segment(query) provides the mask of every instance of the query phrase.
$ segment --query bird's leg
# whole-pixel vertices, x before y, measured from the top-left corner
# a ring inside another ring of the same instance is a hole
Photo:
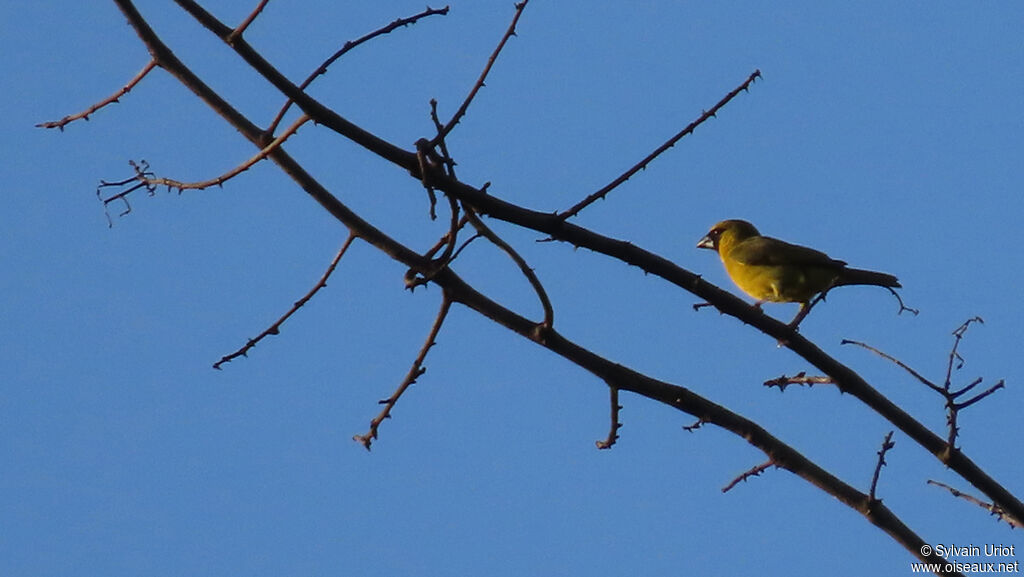
[[[798,312],[791,322],[787,326],[794,330],[798,330],[798,326],[803,319],[807,316],[813,306],[819,299],[815,299],[809,303],[800,303],[800,308]]]
[[[825,300],[828,293],[835,285],[835,279],[824,290],[808,302],[800,303],[800,308],[797,314],[792,321],[788,325],[790,328],[797,329],[799,324],[810,312],[811,308],[819,302]]]

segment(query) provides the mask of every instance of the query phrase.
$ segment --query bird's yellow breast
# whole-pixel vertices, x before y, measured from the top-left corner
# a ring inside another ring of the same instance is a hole
[[[760,301],[777,302],[807,302],[817,293],[832,282],[836,274],[835,270],[810,266],[764,265],[755,265],[745,264],[737,260],[728,258],[728,254],[722,254],[722,260],[729,277],[743,292]]]

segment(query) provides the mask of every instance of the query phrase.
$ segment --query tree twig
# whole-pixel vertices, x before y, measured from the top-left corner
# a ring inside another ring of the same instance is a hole
[[[98,102],[81,112],[67,116],[57,121],[53,121],[36,124],[36,127],[45,128],[57,128],[62,131],[67,124],[80,119],[88,121],[91,114],[108,105],[114,103],[118,103],[120,98],[129,92],[150,72],[159,64],[155,58],[149,61],[125,86],[110,96]]]
[[[733,479],[731,482],[721,489],[724,494],[741,482],[745,482],[748,478],[758,476],[770,467],[774,465],[777,467],[780,466],[770,459],[769,460],[750,469]]]
[[[785,388],[791,385],[813,386],[819,384],[835,384],[834,379],[828,376],[807,376],[805,372],[801,372],[791,377],[783,375],[777,378],[768,380],[762,384],[766,387],[778,387],[783,393]]]
[[[976,322],[980,324],[984,324],[983,319],[978,315],[967,320],[961,325],[953,331],[954,342],[949,355],[946,373],[945,384],[945,389],[949,391],[951,379],[951,376],[954,369],[954,362],[958,361],[956,368],[958,370],[963,367],[965,361],[958,351],[959,346],[966,332],[972,323]]]
[[[618,432],[622,425],[619,419],[619,414],[622,407],[619,403],[619,388],[609,385],[610,399],[610,428],[606,438],[595,442],[598,449],[610,449],[617,441],[619,437]]]
[[[259,15],[270,0],[261,0],[253,11],[248,15],[246,19],[233,30],[227,40],[228,44],[232,43],[238,38],[240,38],[245,31]]]
[[[481,235],[507,254],[518,267],[535,292],[542,307],[544,316],[543,321],[536,326],[537,334],[542,336],[545,331],[550,330],[553,326],[553,307],[545,289],[534,271],[517,251],[509,244],[492,231],[476,214],[472,208],[467,208],[466,213],[470,223]]]
[[[892,441],[893,431],[889,431],[886,435],[879,451],[877,452],[878,458],[873,474],[868,497],[870,502],[877,502],[876,490],[882,467],[886,465],[885,456],[887,452],[893,448],[896,444]]]
[[[431,145],[435,146],[444,139],[460,121],[467,111],[469,106],[480,89],[485,85],[485,81],[498,56],[510,38],[516,35],[516,26],[529,0],[523,0],[515,4],[515,12],[512,20],[508,28],[489,58],[483,70],[467,96],[453,116],[431,141]]]
[[[614,189],[626,181],[639,171],[645,169],[654,159],[673,146],[681,139],[692,132],[701,124],[707,120],[716,116],[717,112],[742,91],[746,91],[756,79],[761,77],[760,70],[755,70],[743,83],[730,92],[710,109],[703,112],[701,116],[671,138],[642,160],[602,188],[588,196],[572,207],[558,214],[558,218],[564,220],[572,217],[597,200],[603,198]]]
[[[1007,523],[1013,528],[1024,528],[1024,522],[1015,518],[997,505],[977,498],[969,494],[960,491],[944,483],[930,479],[926,483],[946,489],[955,497],[961,498],[979,506],[980,507],[987,510],[998,519]]]
[[[380,424],[391,416],[391,412],[403,394],[426,370],[423,363],[429,350],[435,345],[437,336],[449,312],[452,301],[446,292],[444,293],[439,311],[428,335],[416,358],[405,377],[391,396],[379,402],[385,406],[381,412],[371,420],[369,430],[364,435],[356,435],[352,438],[363,445],[367,450],[371,449],[372,442],[378,438],[378,431]]]
[[[300,127],[311,119],[303,113],[289,128],[259,151],[256,155],[229,171],[216,177],[202,181],[186,182],[163,177],[139,176],[138,180],[152,186],[165,186],[170,190],[176,190],[180,193],[186,190],[202,190],[214,186],[221,186],[229,180],[248,170],[259,162],[263,160],[290,137],[295,134]]]
[[[943,388],[933,383],[921,374],[898,359],[880,350],[865,343],[848,339],[842,339],[840,343],[842,345],[850,344],[859,346],[876,354],[892,362],[906,371],[920,382],[929,388],[941,394],[943,393]]]
[[[399,28],[414,24],[419,20],[434,15],[447,15],[449,11],[449,6],[439,9],[433,9],[428,6],[424,11],[410,17],[400,18],[388,24],[353,41],[347,41],[344,45],[321,64],[298,86],[298,90],[303,91],[319,76],[325,74],[330,66],[343,55],[360,45],[372,39],[389,33]],[[273,132],[280,123],[287,112],[295,101],[289,97],[283,106],[269,126],[268,131]],[[234,44],[239,36],[233,31],[225,40],[229,44]]]
[[[980,317],[973,317],[965,322],[952,333],[955,339],[948,358],[945,380],[942,386],[937,385],[898,359],[873,347],[861,342],[843,339],[840,344],[853,344],[866,349],[892,362],[909,373],[926,386],[940,395],[944,398],[947,415],[947,424],[946,451],[951,454],[955,447],[956,438],[959,432],[958,419],[960,411],[987,397],[1006,385],[1002,379],[991,387],[964,402],[957,402],[958,398],[975,388],[984,379],[978,378],[958,390],[952,390],[951,378],[955,362],[957,371],[964,366],[964,360],[957,350],[968,327],[974,322],[983,322]]]
[[[351,232],[317,283],[285,313],[265,330],[255,337],[248,340],[244,346],[234,352],[224,356],[212,365],[214,369],[220,370],[222,365],[240,356],[247,356],[249,351],[267,336],[279,334],[282,324],[307,303],[316,293],[327,285],[327,281],[336,268],[341,259],[357,236]]]

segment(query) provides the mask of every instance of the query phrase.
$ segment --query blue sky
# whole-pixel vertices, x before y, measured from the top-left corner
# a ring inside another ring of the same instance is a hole
[[[722,495],[720,488],[764,458],[740,439],[712,428],[686,433],[691,417],[624,393],[620,444],[606,452],[593,447],[608,429],[604,383],[466,309],[455,307],[427,361],[427,372],[399,404],[370,454],[353,441],[402,378],[428,331],[441,296],[436,288],[404,292],[401,267],[366,245],[355,244],[323,291],[275,336],[218,372],[209,366],[266,327],[312,286],[345,238],[345,231],[271,165],[258,166],[219,189],[134,197],[132,214],[107,222],[95,185],[130,175],[128,160],[146,159],[160,176],[197,181],[225,172],[254,153],[249,144],[167,75],[157,70],[122,101],[59,133],[32,126],[77,111],[119,89],[149,57],[112,2],[4,4],[0,11],[0,47],[7,56],[0,174],[7,189],[2,241],[0,479],[0,573],[7,575],[534,575],[823,574],[905,574],[913,558],[866,520],[786,471],[770,471]],[[448,139],[462,179],[535,210],[561,210],[610,181],[760,68],[764,78],[644,171],[578,217],[578,224],[644,246],[733,291],[715,255],[693,247],[712,223],[727,217],[749,218],[766,234],[817,247],[856,266],[895,273],[918,316],[898,315],[887,292],[860,287],[837,291],[803,323],[802,331],[939,434],[945,430],[942,400],[886,361],[838,342],[850,337],[879,347],[940,381],[955,327],[979,314],[960,349],[967,361],[955,382],[1006,380],[1007,389],[962,413],[962,448],[1017,496],[1024,495],[1021,341],[1024,252],[1018,247],[1024,177],[1024,7],[1016,3],[750,3],[593,2],[584,7],[533,0],[466,119]],[[695,297],[601,255],[538,240],[539,235],[492,223],[528,259],[551,295],[560,332],[617,362],[689,388],[756,421],[847,482],[865,491],[888,423],[833,388],[767,390],[763,380],[812,369],[766,336],[708,309],[693,312]],[[429,100],[436,97],[443,117],[459,105],[512,16],[512,2],[452,2],[451,12],[376,40],[344,57],[310,92],[348,118],[403,147],[430,133]],[[447,225],[427,220],[424,192],[409,176],[321,128],[306,126],[285,146],[343,201],[398,239],[425,250]],[[1024,545],[1020,534],[925,481],[972,489],[897,431],[878,495],[929,543]],[[423,8],[422,2],[272,3],[246,37],[292,79],[301,79],[344,42]],[[139,8],[181,58],[256,122],[267,123],[282,103],[239,60],[168,2],[139,2]],[[536,319],[541,314],[529,288],[506,257],[478,241],[460,257],[455,270],[501,302]],[[228,0],[204,4],[226,22],[237,23],[257,2]],[[766,310],[788,321],[796,306],[773,305]]]

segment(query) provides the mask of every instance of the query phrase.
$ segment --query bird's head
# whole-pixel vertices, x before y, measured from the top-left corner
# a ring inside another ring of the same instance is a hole
[[[759,236],[758,230],[750,223],[743,220],[732,219],[722,221],[714,225],[708,233],[698,242],[697,247],[715,250],[720,254],[724,251],[728,252],[729,248],[735,243],[750,237]]]

